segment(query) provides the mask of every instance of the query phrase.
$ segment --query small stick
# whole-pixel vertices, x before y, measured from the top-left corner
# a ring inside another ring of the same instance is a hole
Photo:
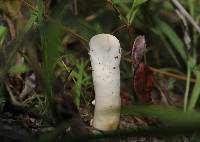
[[[149,67],[153,72],[165,75],[166,76],[172,77],[180,80],[187,80],[187,77],[182,75],[175,74],[170,72],[166,72],[155,68],[150,66]],[[195,83],[196,81],[196,79],[192,78],[191,77],[190,82]]]
[[[153,72],[159,74],[163,74],[165,76],[171,77],[179,80],[183,80],[186,81],[187,79],[186,75],[180,75],[173,73],[165,71],[163,71],[159,69],[149,66],[148,66]],[[122,59],[130,63],[132,63],[132,60],[124,57],[122,57]],[[195,83],[196,81],[196,79],[192,78],[190,80],[191,83]]]

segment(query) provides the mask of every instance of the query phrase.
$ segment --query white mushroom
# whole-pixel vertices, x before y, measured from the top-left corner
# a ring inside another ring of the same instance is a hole
[[[95,108],[94,113],[93,126],[98,129],[104,131],[110,131],[115,130],[118,126],[119,121],[120,117],[120,109],[121,105],[120,92],[120,72],[119,67],[121,56],[121,50],[119,41],[115,36],[108,34],[100,34],[93,36],[90,40],[89,44],[90,48],[90,53],[89,51],[92,68],[92,74],[95,92]]]

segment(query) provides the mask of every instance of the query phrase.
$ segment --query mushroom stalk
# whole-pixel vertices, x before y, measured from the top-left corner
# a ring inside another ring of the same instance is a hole
[[[93,126],[98,129],[104,131],[110,131],[114,130],[118,127],[120,116],[121,99],[120,96],[120,71],[119,67],[121,56],[121,50],[119,41],[115,36],[108,34],[99,34],[92,37],[89,43],[90,49],[90,53],[89,51],[92,68],[92,74],[94,86],[95,94],[95,108],[94,113]]]

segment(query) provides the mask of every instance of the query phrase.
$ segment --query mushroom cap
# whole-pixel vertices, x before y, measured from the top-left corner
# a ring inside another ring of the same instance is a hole
[[[89,51],[92,68],[93,82],[94,82],[95,90],[99,90],[99,87],[96,87],[95,83],[100,85],[100,84],[106,88],[109,86],[113,86],[113,85],[117,84],[115,88],[116,88],[117,91],[120,86],[120,72],[119,67],[121,56],[121,50],[119,41],[115,36],[108,34],[98,34],[91,38],[90,43],[89,41],[90,49],[90,53]],[[107,95],[107,93],[104,93],[100,95]],[[113,93],[114,96],[117,93]]]
[[[92,66],[100,65],[103,64],[104,66],[111,67],[118,66],[120,61],[121,55],[121,50],[119,41],[115,36],[108,34],[99,34],[92,37],[89,43],[90,49],[90,59],[91,57]]]
[[[109,131],[114,130],[117,128],[119,121],[120,116],[120,112],[119,112],[121,104],[120,93],[120,72],[119,68],[121,56],[121,50],[119,41],[115,36],[108,34],[98,34],[91,38],[90,43],[89,41],[90,49],[90,53],[89,51],[92,68],[92,73],[95,92],[95,106],[94,117],[93,126],[98,129],[105,131]]]

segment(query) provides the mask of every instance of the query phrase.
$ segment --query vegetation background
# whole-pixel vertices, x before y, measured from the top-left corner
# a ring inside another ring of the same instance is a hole
[[[144,141],[153,141],[155,137],[168,141],[186,141],[185,135],[187,134],[189,141],[198,141],[199,137],[198,133],[200,129],[199,97],[200,91],[200,70],[199,66],[200,60],[199,52],[200,40],[200,29],[199,25],[200,21],[200,0],[89,0],[85,1],[81,0],[72,0],[68,1],[60,0],[0,0],[0,96],[0,123],[2,127],[0,129],[0,135],[3,141],[21,140],[22,141],[61,141],[65,140],[72,141],[87,141],[92,140],[96,141],[103,138],[109,138],[113,139],[118,138],[124,139],[130,137],[136,137],[135,141],[139,141],[139,137],[145,139]],[[122,111],[122,121],[119,129],[115,132],[98,135],[89,134],[74,138],[73,134],[77,135],[80,133],[72,130],[67,131],[68,126],[73,127],[78,131],[82,129],[82,120],[87,129],[92,130],[89,124],[93,114],[93,106],[91,103],[94,97],[93,83],[92,83],[90,63],[88,53],[89,48],[88,43],[90,38],[99,33],[107,33],[115,35],[119,40],[122,48],[121,73],[121,93],[123,106]],[[134,91],[133,79],[134,73],[132,66],[133,60],[131,56],[132,49],[135,38],[140,35],[145,36],[147,46],[143,61],[154,73],[154,87],[151,91],[151,102],[142,103]],[[166,138],[166,135],[174,136]],[[66,133],[62,132],[65,128]]]

